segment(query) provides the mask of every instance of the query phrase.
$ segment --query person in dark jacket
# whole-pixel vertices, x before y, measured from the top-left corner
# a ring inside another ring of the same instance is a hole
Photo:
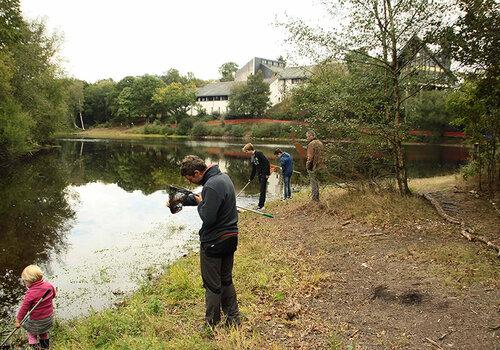
[[[232,279],[233,262],[238,240],[238,214],[236,206],[236,197],[233,183],[227,174],[223,174],[217,165],[211,165],[207,166],[203,159],[193,155],[188,155],[181,162],[181,175],[194,184],[203,185],[201,194],[192,194],[184,198],[183,205],[196,205],[203,225],[199,231],[200,241],[200,265],[203,284],[205,291],[205,323],[212,327],[221,322],[221,308],[226,317],[226,325],[240,325],[240,316],[237,301],[236,291]]]
[[[265,209],[264,208],[266,198],[267,182],[270,175],[270,164],[268,159],[262,152],[255,150],[252,144],[250,142],[244,146],[242,150],[246,153],[251,155],[252,172],[248,181],[252,181],[256,175],[258,176],[260,192],[259,201],[256,209],[259,210]]]
[[[281,167],[284,185],[284,199],[291,199],[291,177],[293,173],[293,159],[291,155],[286,152],[284,152],[279,148],[277,148],[274,153],[277,157],[277,159]]]

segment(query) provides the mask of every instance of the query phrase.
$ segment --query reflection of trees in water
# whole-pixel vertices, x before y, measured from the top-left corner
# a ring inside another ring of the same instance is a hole
[[[248,179],[251,169],[248,158],[241,150],[241,145],[232,145],[225,147],[217,145],[211,145],[207,147],[194,143],[140,143],[127,141],[101,142],[61,142],[62,148],[62,158],[71,165],[71,182],[76,185],[96,181],[102,181],[106,183],[115,183],[127,191],[140,190],[146,194],[165,189],[168,184],[175,184],[183,186],[188,186],[187,182],[179,176],[179,164],[183,157],[189,154],[197,155],[211,162],[225,161],[227,170],[237,189],[242,187]],[[254,181],[248,188],[248,193],[258,193],[258,181]],[[273,158],[272,152],[274,149],[263,149],[269,157]],[[296,162],[296,166],[300,171],[300,162]]]
[[[245,184],[246,184],[249,179],[251,172],[251,164],[249,159],[244,160],[237,158],[226,158],[227,166],[227,172],[234,184],[238,193]],[[258,180],[256,177],[245,190],[245,193],[259,193],[259,185]]]
[[[64,164],[58,160],[56,152],[47,152],[31,159],[20,161],[0,169],[0,191],[2,198],[0,205],[0,280],[1,287],[0,298],[0,318],[5,317],[11,307],[16,305],[24,293],[24,287],[20,284],[19,277],[25,266],[34,263],[42,264],[46,263],[52,253],[59,253],[66,248],[65,235],[69,231],[74,214],[68,202],[68,195],[66,191],[68,171]]]
[[[183,184],[179,174],[179,164],[186,151],[195,151],[179,145],[143,145],[131,143],[85,143],[82,155],[73,151],[75,142],[66,142],[62,144],[65,161],[71,164],[71,182],[76,185],[96,181],[102,181],[106,183],[115,183],[127,191],[141,190],[144,194],[149,194],[164,189],[168,183]]]

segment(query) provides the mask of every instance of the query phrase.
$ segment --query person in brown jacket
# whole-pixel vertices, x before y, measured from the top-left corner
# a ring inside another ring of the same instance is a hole
[[[324,146],[322,142],[316,138],[316,134],[310,130],[306,132],[306,137],[308,141],[307,152],[306,168],[308,172],[310,180],[311,186],[311,195],[313,201],[319,202],[319,172],[325,167],[324,160]]]

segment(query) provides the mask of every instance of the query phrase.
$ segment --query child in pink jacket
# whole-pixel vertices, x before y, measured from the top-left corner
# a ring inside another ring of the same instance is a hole
[[[29,344],[36,349],[49,349],[49,340],[48,331],[53,327],[53,311],[54,313],[53,300],[56,295],[56,289],[48,282],[43,280],[43,272],[37,265],[29,265],[22,271],[21,278],[27,287],[27,291],[22,302],[16,318],[16,327],[19,328],[23,319],[26,315],[42,297],[47,290],[51,290],[44,299],[33,311],[29,317],[22,325],[27,331]]]

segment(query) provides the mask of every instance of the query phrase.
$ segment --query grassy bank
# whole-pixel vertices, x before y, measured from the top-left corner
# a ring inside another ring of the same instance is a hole
[[[197,253],[193,253],[170,266],[158,281],[147,282],[119,308],[107,310],[57,327],[53,333],[54,349],[310,349],[354,349],[376,344],[381,348],[420,349],[427,346],[425,338],[437,339],[443,327],[453,327],[452,333],[447,329],[446,340],[467,347],[471,341],[486,348],[491,344],[488,331],[482,324],[489,321],[496,295],[491,293],[499,288],[500,274],[495,254],[477,244],[466,241],[439,217],[428,203],[417,197],[404,198],[392,193],[352,193],[330,188],[322,191],[323,205],[310,205],[307,192],[296,194],[292,201],[272,203],[266,208],[276,216],[273,220],[245,213],[240,216],[240,243],[236,256],[234,275],[241,311],[246,316],[240,329],[217,328],[213,338],[198,330],[203,320],[204,305]],[[457,180],[452,176],[413,181],[411,185],[414,190],[449,191],[457,187]],[[417,304],[401,307],[397,302],[401,299],[398,293],[408,289],[416,296],[423,295]],[[463,312],[475,308],[474,313]],[[423,316],[427,322],[419,321]]]
[[[258,349],[269,348],[266,340],[254,330],[270,303],[283,303],[297,292],[297,287],[317,284],[322,274],[306,264],[297,269],[289,265],[286,257],[288,253],[276,249],[272,238],[264,227],[252,224],[255,218],[252,214],[241,214],[241,231],[234,275],[241,311],[245,316],[244,326],[237,330],[221,328],[216,330],[213,340],[198,331],[202,323],[204,311],[204,292],[199,271],[198,255],[194,253],[170,266],[160,280],[153,282],[146,282],[122,307],[97,313],[87,318],[58,326],[54,333],[54,349],[92,349],[96,348],[117,349]],[[279,342],[270,348],[280,349]]]

